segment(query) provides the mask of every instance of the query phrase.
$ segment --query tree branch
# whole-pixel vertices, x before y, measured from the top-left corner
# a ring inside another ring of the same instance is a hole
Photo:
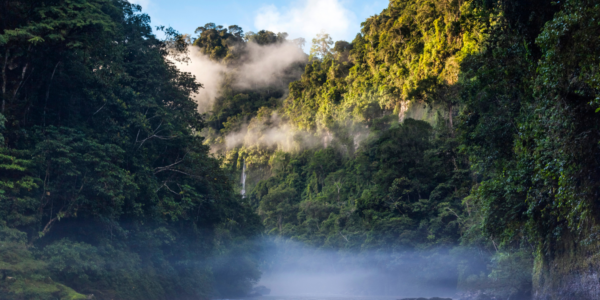
[[[161,120],[161,122],[156,129],[153,130],[152,134],[143,140],[139,142],[136,136],[136,143],[141,142],[137,149],[138,149],[147,141],[153,138],[155,138],[163,140],[168,140],[178,137],[176,136],[161,136],[156,134],[160,132],[159,129],[162,125],[163,122]],[[139,137],[139,132],[138,135]]]
[[[340,232],[338,232],[340,235],[341,236],[347,241],[345,242],[349,242],[349,240]]]
[[[102,105],[104,106],[102,106],[92,115],[95,115],[99,112],[106,106],[107,102],[106,102]]]
[[[169,188],[168,184],[167,186],[168,181],[163,182],[163,185],[160,186],[155,192],[155,193],[159,193],[157,192],[159,191],[164,187],[165,187],[172,193],[178,196],[180,196],[180,194],[176,192]]]
[[[164,167],[159,167],[155,168],[155,170],[154,174],[157,174],[164,171],[169,170],[176,171],[170,168],[180,164],[184,161],[186,157],[189,152],[187,152],[183,157],[181,160],[179,160],[172,164]]]
[[[26,64],[23,69],[22,73],[21,80],[18,85],[13,94],[13,99],[16,97],[20,89],[25,81],[26,81],[25,76],[29,63],[26,63]],[[27,78],[28,80],[30,76],[28,76]],[[31,73],[30,74],[31,76]]]

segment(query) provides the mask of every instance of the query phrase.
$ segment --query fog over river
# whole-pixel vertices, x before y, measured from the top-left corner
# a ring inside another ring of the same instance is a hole
[[[394,252],[372,251],[354,252],[317,249],[293,241],[271,240],[266,242],[267,247],[263,261],[263,276],[256,286],[263,286],[271,290],[265,300],[310,300],[343,299],[388,300],[410,297],[453,297],[456,293],[456,268],[451,267],[456,261],[456,255],[450,255],[441,248],[429,253],[418,253],[410,251]]]

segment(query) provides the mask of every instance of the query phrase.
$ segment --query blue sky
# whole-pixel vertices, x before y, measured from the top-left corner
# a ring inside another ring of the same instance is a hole
[[[370,16],[380,13],[388,4],[388,0],[259,0],[253,1],[241,0],[131,0],[129,1],[143,5],[143,11],[151,16],[153,26],[162,25],[171,26],[180,32],[193,34],[196,28],[210,22],[225,26],[236,25],[242,26],[245,32],[265,29],[277,32],[288,32],[291,38],[304,37],[308,42],[319,32],[324,31],[331,34],[334,40],[343,40],[352,41],[354,37],[360,30],[360,23]]]

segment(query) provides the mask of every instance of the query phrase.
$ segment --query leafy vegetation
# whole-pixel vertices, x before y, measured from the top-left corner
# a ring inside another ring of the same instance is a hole
[[[589,272],[579,260],[569,261],[567,252],[587,257],[596,250],[597,223],[598,87],[598,5],[593,1],[444,1],[391,0],[388,9],[362,23],[362,31],[352,42],[334,41],[324,32],[313,39],[310,58],[300,79],[289,84],[289,95],[276,107],[269,107],[266,113],[275,112],[298,132],[305,131],[316,136],[319,145],[306,143],[299,136],[294,150],[285,152],[248,145],[230,151],[228,157],[233,166],[248,165],[249,202],[256,208],[268,232],[319,247],[357,251],[372,249],[407,253],[444,246],[459,250],[461,246],[484,248],[474,259],[456,261],[458,284],[466,297],[529,297],[534,289],[545,298],[559,294],[584,295],[560,283],[558,278]],[[565,265],[553,265],[551,261],[559,261]]]
[[[233,190],[230,176],[220,168],[220,162],[210,156],[197,133],[205,126],[191,95],[201,87],[191,76],[180,72],[166,58],[170,55],[169,44],[156,39],[149,25],[149,16],[140,13],[140,7],[124,1],[77,0],[73,1],[3,1],[0,47],[2,54],[2,130],[0,190],[2,241],[2,299],[82,299],[93,293],[97,299],[204,299],[214,296],[230,297],[244,295],[260,275],[255,262],[254,246],[246,241],[261,231],[259,220]],[[170,29],[165,32],[177,41],[182,38]],[[238,257],[243,263],[228,261],[229,256]]]
[[[600,6],[593,0],[542,1],[430,0],[391,0],[388,8],[363,22],[361,31],[352,42],[336,41],[324,32],[313,39],[310,54],[288,66],[276,80],[258,85],[240,85],[245,65],[256,51],[291,45],[303,47],[305,39],[289,40],[287,34],[267,31],[245,33],[239,26],[222,27],[211,22],[197,29],[195,38],[165,27],[166,41],[157,40],[139,7],[122,0],[3,1],[0,49],[2,76],[2,104],[0,118],[0,289],[7,299],[79,299],[93,293],[97,299],[198,299],[245,296],[259,277],[260,250],[252,238],[262,233],[341,253],[387,253],[374,263],[392,277],[408,270],[418,278],[459,289],[464,299],[527,299],[531,297],[593,299],[585,285],[597,270],[599,137],[600,83],[599,23]],[[180,60],[190,48],[227,69],[210,114],[200,115],[192,98],[202,86],[189,74],[179,72],[172,61]],[[436,267],[418,267],[410,261],[439,261],[445,259]],[[431,275],[442,270],[452,275],[441,283]],[[209,154],[209,148],[223,155],[220,161]],[[229,147],[226,140],[244,140]]]

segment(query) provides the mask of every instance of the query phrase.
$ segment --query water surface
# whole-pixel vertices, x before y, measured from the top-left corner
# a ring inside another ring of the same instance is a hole
[[[252,299],[261,300],[396,300],[404,297],[378,296],[308,296],[265,296],[254,298]]]

